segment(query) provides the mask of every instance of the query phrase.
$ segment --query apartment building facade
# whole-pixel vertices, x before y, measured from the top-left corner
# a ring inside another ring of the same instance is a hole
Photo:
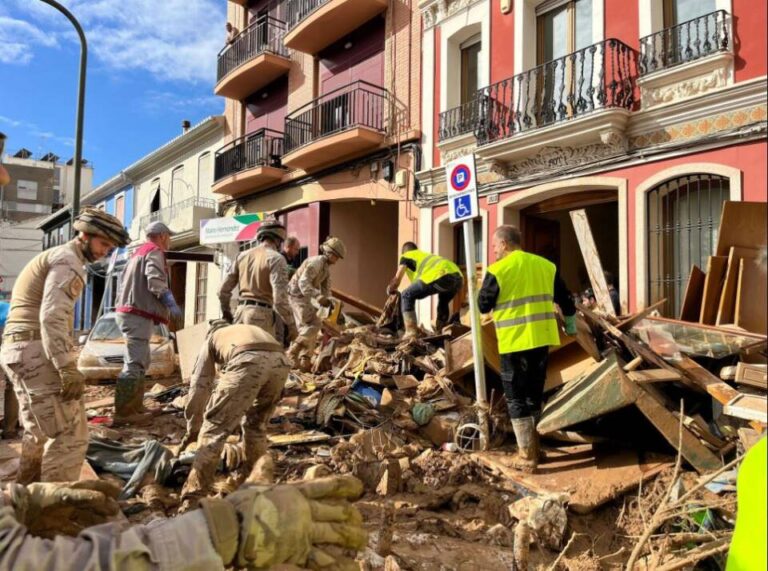
[[[415,171],[420,170],[420,76],[421,24],[416,1],[392,2],[385,0],[229,0],[228,21],[237,32],[218,54],[218,80],[214,93],[226,98],[226,144],[216,151],[213,191],[222,203],[223,215],[257,212],[273,214],[285,223],[289,233],[298,236],[303,246],[302,256],[316,255],[320,244],[329,234],[343,238],[348,248],[347,258],[333,269],[334,287],[379,306],[383,305],[385,286],[396,264],[400,243],[418,237],[418,212],[413,203],[416,190]]]
[[[423,0],[419,3],[424,21],[422,95],[423,99],[424,164],[417,176],[421,184],[420,243],[441,254],[462,261],[462,231],[449,225],[444,164],[470,152],[477,158],[481,216],[476,222],[478,271],[494,261],[489,238],[500,224],[517,224],[522,230],[525,248],[558,262],[569,289],[577,293],[590,285],[569,213],[585,207],[604,268],[615,275],[624,311],[634,311],[666,297],[665,314],[676,317],[692,264],[703,268],[716,243],[722,203],[727,200],[766,202],[766,97],[765,4],[739,0]]]

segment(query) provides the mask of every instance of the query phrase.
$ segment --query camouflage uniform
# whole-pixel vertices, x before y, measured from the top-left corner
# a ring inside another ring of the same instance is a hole
[[[312,358],[322,323],[318,313],[317,307],[312,304],[312,299],[329,298],[331,294],[330,263],[325,255],[319,255],[308,258],[299,268],[289,282],[288,291],[291,306],[299,331],[299,335],[288,350],[291,357]]]
[[[10,312],[5,328],[2,348],[0,355],[3,367],[12,382],[19,402],[24,433],[22,441],[22,452],[17,482],[24,483],[39,481],[78,481],[88,442],[88,432],[83,399],[64,401],[60,395],[62,384],[58,370],[70,365],[77,359],[69,333],[73,328],[74,306],[85,285],[85,258],[78,240],[73,240],[65,244],[45,251],[38,255],[24,268],[14,286]]]
[[[257,326],[271,335],[276,336],[276,324],[275,313],[279,316],[291,336],[295,337],[296,328],[287,297],[288,279],[288,268],[285,257],[265,243],[238,255],[218,293],[223,315],[230,311],[233,288],[239,287],[239,304],[234,317],[234,323],[243,323]]]
[[[200,421],[200,405],[208,400],[197,442],[198,446],[193,468],[182,491],[182,498],[197,498],[206,494],[211,487],[220,456],[226,440],[242,422],[245,448],[245,460],[244,473],[248,473],[257,460],[267,449],[266,426],[279,399],[289,371],[289,365],[280,345],[274,338],[255,326],[244,324],[235,324],[214,331],[199,354],[192,382],[193,387],[186,412],[188,424],[193,432]],[[217,364],[221,374],[209,401],[206,391],[210,391]]]

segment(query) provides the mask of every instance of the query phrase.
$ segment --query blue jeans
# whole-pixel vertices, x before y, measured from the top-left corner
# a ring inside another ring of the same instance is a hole
[[[463,278],[461,274],[449,274],[441,277],[430,284],[426,284],[419,279],[403,291],[401,295],[401,306],[403,313],[415,311],[415,304],[417,300],[423,299],[434,295],[438,295],[437,319],[437,323],[443,325],[447,324],[450,314],[450,302],[457,295],[461,289],[463,284]]]

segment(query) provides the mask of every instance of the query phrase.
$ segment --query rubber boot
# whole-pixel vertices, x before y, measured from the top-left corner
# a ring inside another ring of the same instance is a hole
[[[441,334],[443,329],[446,325],[447,324],[445,320],[439,318],[436,320],[435,329],[435,333],[437,334]]]
[[[403,319],[405,327],[405,331],[404,338],[409,339],[414,338],[418,336],[418,325],[416,316],[415,312],[409,312],[403,312]]]
[[[117,426],[140,425],[150,423],[153,415],[145,411],[143,403],[144,393],[144,382],[145,378],[143,374],[121,373],[118,378],[115,393],[115,411],[112,425]]]
[[[512,419],[513,430],[516,437],[518,447],[518,451],[516,455],[512,460],[512,465],[518,470],[529,473],[534,473],[538,467],[539,457],[539,450],[538,435],[535,428],[534,418],[532,416],[516,419]]]

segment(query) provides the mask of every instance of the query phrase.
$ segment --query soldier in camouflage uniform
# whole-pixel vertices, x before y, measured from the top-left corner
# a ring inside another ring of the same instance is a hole
[[[273,336],[278,332],[277,339],[283,338],[283,326],[290,341],[296,337],[296,327],[287,297],[288,279],[288,268],[286,260],[280,253],[280,248],[286,237],[285,227],[277,222],[264,222],[257,231],[257,247],[241,253],[234,262],[218,293],[223,319],[231,323],[243,323],[257,326]],[[239,303],[234,317],[231,311],[231,303],[232,293],[235,287],[239,287]],[[276,315],[283,323],[276,322]]]
[[[281,395],[289,370],[289,365],[280,342],[256,326],[244,324],[228,325],[223,319],[213,322],[206,343],[199,353],[192,382],[193,388],[187,413],[191,429],[195,430],[194,414],[199,412],[200,403],[208,401],[202,420],[196,455],[192,470],[182,490],[182,496],[186,507],[190,507],[201,497],[209,493],[222,450],[227,438],[243,423],[245,462],[243,473],[248,474],[255,463],[267,450],[266,426]],[[210,400],[205,392],[210,390],[216,366],[220,369],[220,376]]]
[[[331,293],[330,266],[346,256],[346,247],[339,238],[329,237],[321,246],[321,255],[310,257],[303,263],[291,279],[288,289],[290,302],[299,330],[299,335],[289,348],[288,355],[293,361],[294,365],[305,371],[309,371],[318,335],[321,329],[321,321],[316,309],[311,300],[315,300],[322,307],[332,307]]]
[[[5,371],[12,382],[19,402],[23,427],[22,451],[17,481],[22,484],[37,481],[69,481],[78,479],[87,448],[88,436],[83,398],[84,376],[78,371],[70,333],[73,329],[74,306],[84,287],[86,277],[84,265],[106,256],[113,247],[127,245],[130,240],[120,220],[97,209],[85,208],[73,224],[78,236],[67,243],[40,253],[23,269],[13,288],[11,306],[4,333],[0,360]]]

